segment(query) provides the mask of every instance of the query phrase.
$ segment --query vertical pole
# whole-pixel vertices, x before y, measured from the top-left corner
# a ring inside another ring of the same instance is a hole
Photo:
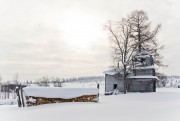
[[[98,91],[99,89],[99,82],[97,85]],[[99,92],[98,94],[98,101],[99,99]]]
[[[20,87],[19,84],[16,88],[16,91],[18,99],[18,107],[21,107],[21,101],[19,91]]]
[[[25,107],[25,105],[23,93],[23,89],[21,88],[23,88],[21,84],[20,86],[20,90],[22,103],[22,106]]]
[[[123,77],[124,85],[124,93],[125,95],[127,90],[126,87],[126,65],[124,65],[124,73]]]

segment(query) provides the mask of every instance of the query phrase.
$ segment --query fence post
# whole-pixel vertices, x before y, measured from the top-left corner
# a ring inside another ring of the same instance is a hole
[[[18,107],[21,107],[21,103],[20,94],[19,93],[20,85],[19,85],[16,87],[16,91],[18,99]]]
[[[23,88],[21,84],[20,86],[20,90],[22,103],[22,106],[25,107],[24,97],[23,93],[23,89],[21,88]]]
[[[97,85],[98,91],[99,89],[99,82]],[[98,93],[98,99],[99,97],[99,91]]]

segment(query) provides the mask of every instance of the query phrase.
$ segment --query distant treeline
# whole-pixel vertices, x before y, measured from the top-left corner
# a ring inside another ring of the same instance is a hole
[[[56,88],[57,86],[60,87],[62,83],[78,82],[82,83],[85,82],[83,83],[88,82],[99,82],[104,81],[104,76],[89,76],[87,77],[82,77],[74,78],[76,77],[71,78],[67,78],[51,77],[43,77],[39,79],[38,79],[35,81],[26,81],[23,83],[28,84],[36,84],[40,86],[49,86],[51,83],[51,85],[53,84]]]
[[[80,82],[89,82],[94,81],[95,82],[100,81],[104,81],[104,76],[90,76],[88,77],[83,77],[73,78],[69,78],[65,79],[65,82],[77,82],[75,81]]]
[[[180,76],[176,75],[171,75],[173,76],[158,76],[159,79],[157,83],[157,87],[176,87],[180,88]]]

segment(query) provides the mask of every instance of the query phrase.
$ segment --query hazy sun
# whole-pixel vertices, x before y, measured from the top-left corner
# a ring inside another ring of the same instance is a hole
[[[65,12],[62,17],[61,24],[61,28],[63,32],[63,38],[67,44],[71,45],[72,46],[80,48],[80,49],[85,48],[86,48],[95,42],[102,33],[101,34],[102,29],[101,29],[100,25],[97,24],[96,17],[91,15],[88,15],[82,12],[76,11],[68,11],[70,12]]]

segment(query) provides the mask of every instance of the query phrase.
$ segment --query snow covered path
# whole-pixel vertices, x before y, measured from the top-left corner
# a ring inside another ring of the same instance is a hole
[[[51,104],[38,106],[34,107],[18,108],[17,105],[4,105],[0,106],[0,121],[180,121],[180,89],[158,89],[158,92],[154,93],[129,93],[125,95],[121,94],[116,96],[100,96],[100,103],[71,103]]]

